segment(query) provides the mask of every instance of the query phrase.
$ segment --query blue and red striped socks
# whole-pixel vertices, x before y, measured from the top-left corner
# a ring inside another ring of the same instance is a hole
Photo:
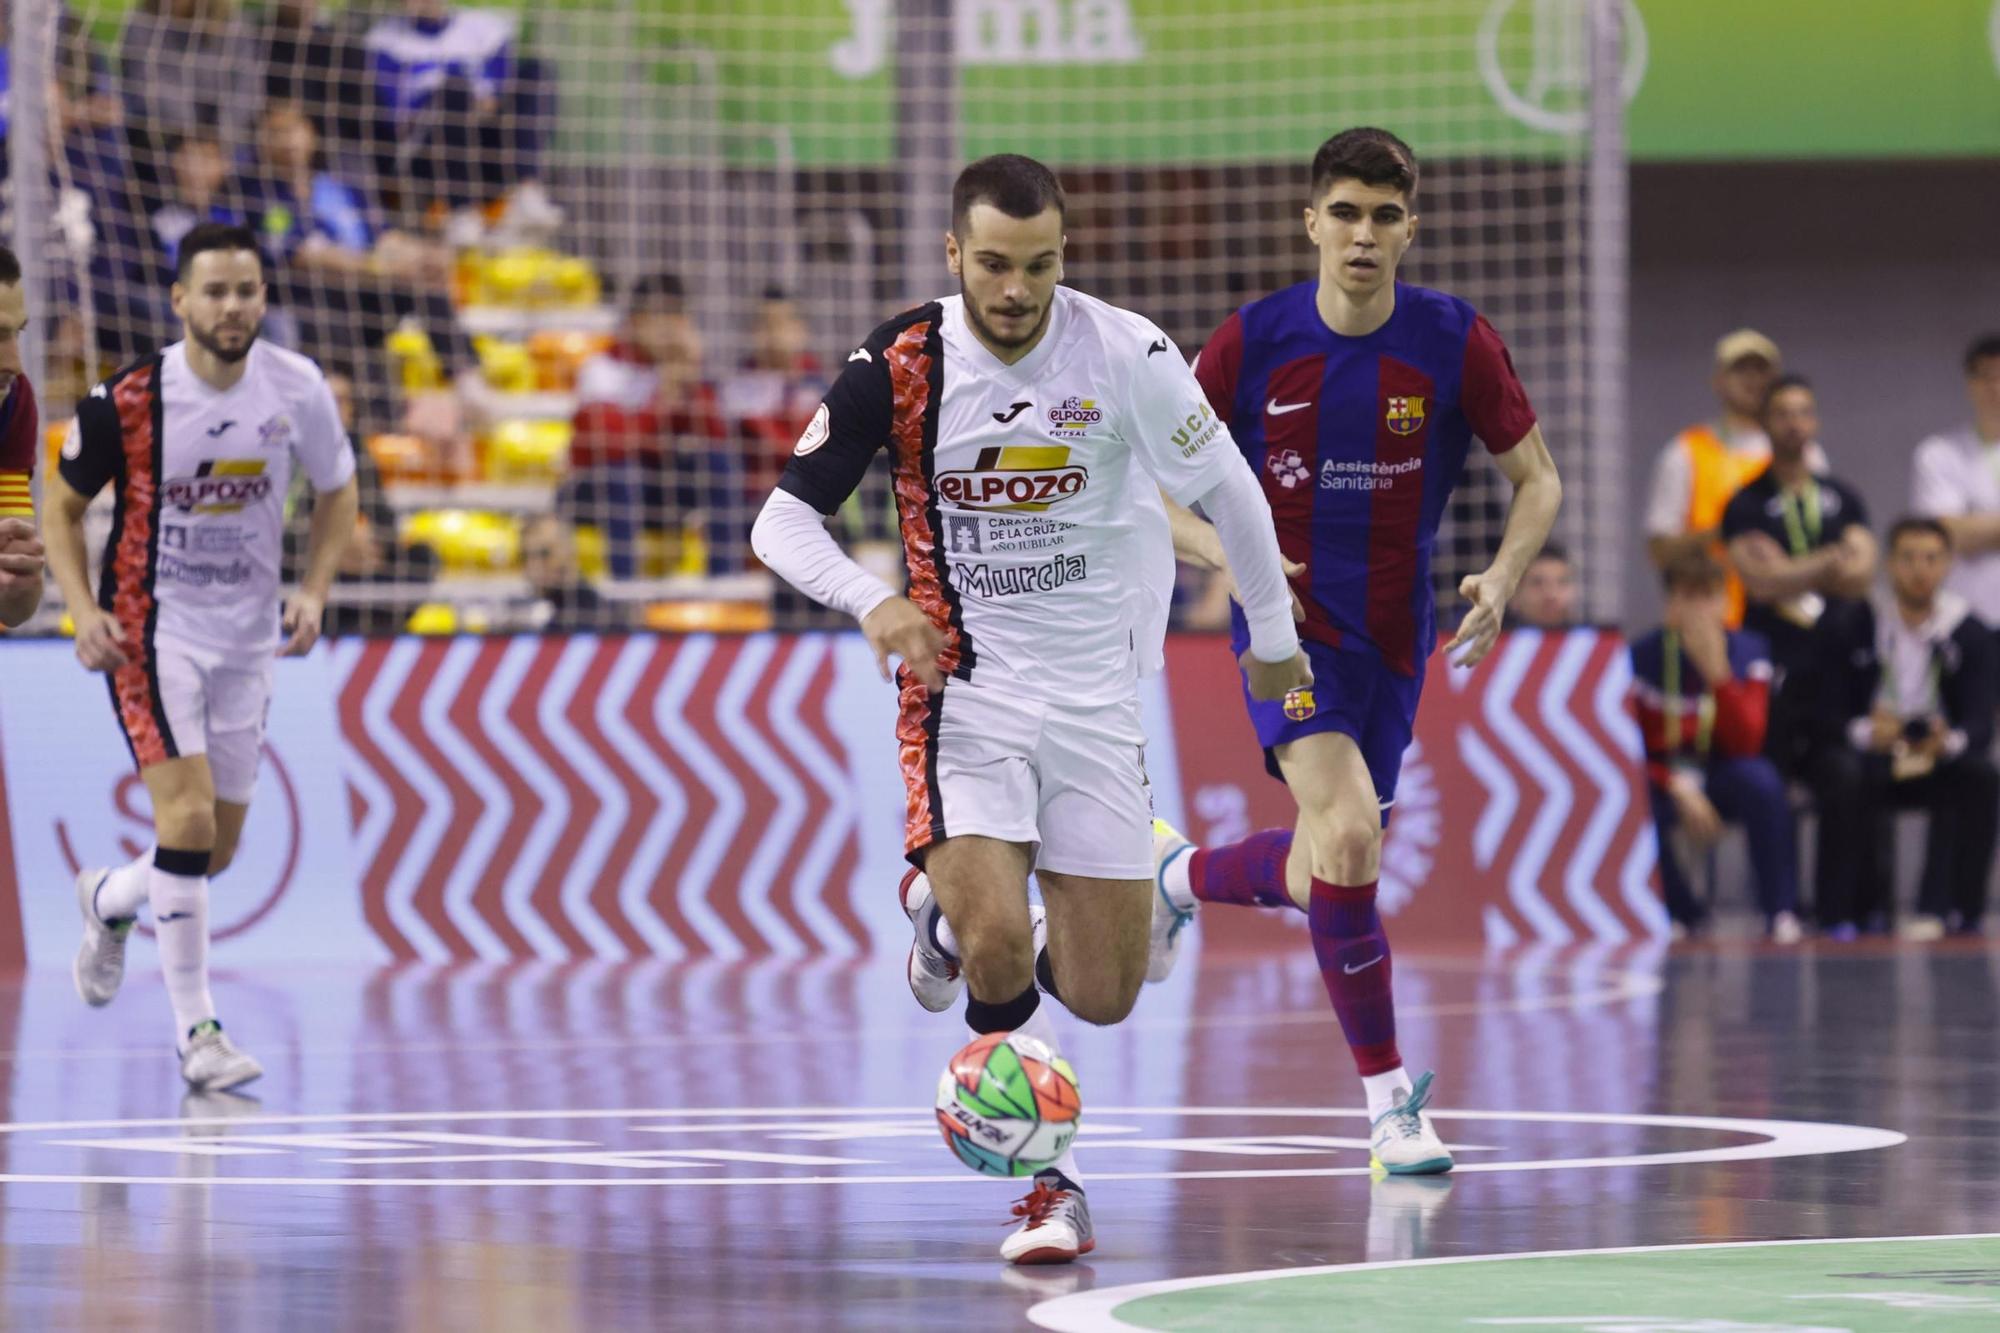
[[[1287,890],[1285,868],[1295,835],[1290,829],[1271,829],[1258,832],[1239,842],[1216,848],[1195,850],[1188,859],[1188,884],[1194,898],[1204,902],[1267,907],[1296,907]]]
[[[1377,883],[1344,887],[1313,878],[1308,913],[1309,930],[1322,979],[1363,1078],[1399,1069],[1402,1063],[1397,1047],[1391,984],[1392,966],[1388,941],[1376,909]]]

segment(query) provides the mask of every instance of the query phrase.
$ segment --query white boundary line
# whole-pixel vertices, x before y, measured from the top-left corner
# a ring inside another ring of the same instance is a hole
[[[1837,1154],[1896,1146],[1907,1139],[1896,1131],[1842,1124],[1692,1116],[1554,1112],[1451,1111],[1435,1113],[1434,1120],[1616,1125],[1692,1129],[1757,1136],[1763,1141],[1675,1152],[1587,1158],[1475,1163],[1458,1166],[1457,1173],[1653,1166]],[[253,1131],[276,1125],[401,1124],[471,1121],[735,1118],[748,1120],[812,1117],[905,1117],[914,1114],[908,1106],[861,1108],[770,1107],[756,1108],[401,1112],[117,1120],[0,1124],[0,1134],[172,1128],[213,1128]],[[604,1187],[714,1185],[842,1185],[968,1183],[979,1178],[951,1172],[937,1174],[674,1178],[648,1177],[456,1177],[312,1176],[281,1177],[0,1174],[0,1183],[93,1183],[362,1187]],[[1189,1118],[1358,1118],[1366,1114],[1358,1108],[1292,1107],[1093,1107],[1096,1116],[1175,1116]],[[1369,1175],[1370,1166],[1349,1167],[1114,1172],[1092,1171],[1092,1180],[1121,1181],[1311,1178]]]
[[[1878,1237],[1845,1237],[1677,1244],[1442,1257],[1263,1270],[1124,1285],[1063,1296],[1031,1307],[1026,1316],[1037,1326],[1063,1333],[1149,1333],[1148,1327],[1120,1321],[1112,1311],[1131,1301],[1151,1296],[1219,1286],[1281,1280],[1288,1278],[1436,1266],[1674,1252],[1853,1244],[2000,1239],[2000,1233],[1965,1233],[1957,1234]]]

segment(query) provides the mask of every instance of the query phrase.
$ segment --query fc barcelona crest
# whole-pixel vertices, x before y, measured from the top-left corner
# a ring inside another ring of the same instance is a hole
[[[1385,420],[1389,430],[1396,435],[1410,435],[1420,430],[1425,418],[1425,399],[1420,396],[1393,396],[1388,398]]]
[[[1288,691],[1283,700],[1283,711],[1288,720],[1298,722],[1310,719],[1316,712],[1316,704],[1311,688],[1300,687]]]

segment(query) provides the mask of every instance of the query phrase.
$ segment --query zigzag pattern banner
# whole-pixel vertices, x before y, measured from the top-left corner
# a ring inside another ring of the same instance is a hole
[[[901,955],[909,933],[893,895],[900,872],[903,795],[894,748],[895,699],[858,634],[346,640],[280,668],[262,775],[238,863],[214,884],[212,915],[222,956],[240,959],[712,958]],[[1583,630],[1564,635],[1513,634],[1471,674],[1434,659],[1384,855],[1381,899],[1399,943],[1618,941],[1664,935],[1635,728],[1624,711],[1628,659],[1616,635]],[[65,643],[7,644],[14,689],[0,695],[0,870],[0,957],[66,964],[77,935],[71,881],[80,869],[137,856],[149,837],[145,800],[106,703],[102,680],[77,669]],[[1146,688],[1155,793],[1199,841],[1218,843],[1295,819],[1287,791],[1265,775],[1224,641],[1188,634],[1170,640],[1167,678]],[[1225,948],[1296,914],[1209,911],[1200,937]]]

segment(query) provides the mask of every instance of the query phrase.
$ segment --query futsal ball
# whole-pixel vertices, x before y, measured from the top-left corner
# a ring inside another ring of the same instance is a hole
[[[1020,1032],[981,1035],[953,1056],[938,1083],[936,1116],[945,1141],[962,1162],[979,1173],[1000,1177],[1029,1176],[1052,1165],[1069,1147],[1077,1131],[1081,1107],[1075,1075],[1069,1064],[1041,1040]]]

